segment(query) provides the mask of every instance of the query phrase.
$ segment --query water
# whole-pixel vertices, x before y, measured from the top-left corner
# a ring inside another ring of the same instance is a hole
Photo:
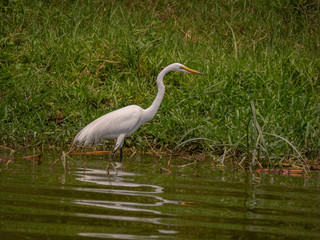
[[[66,174],[61,164],[57,164],[53,171],[49,167],[56,156],[44,156],[42,165],[34,165],[28,160],[18,159],[7,166],[2,163],[0,175],[0,239],[154,239],[320,239],[320,187],[319,174],[315,173],[308,176],[286,176],[244,173],[245,172],[213,169],[210,164],[201,164],[196,167],[192,166],[182,168],[174,167],[169,175],[164,171],[160,172],[161,165],[156,157],[134,157],[126,161],[122,168],[117,164],[116,171],[111,170],[108,177],[105,170],[106,162],[100,157],[86,157],[86,164],[79,158],[68,164],[70,169]]]

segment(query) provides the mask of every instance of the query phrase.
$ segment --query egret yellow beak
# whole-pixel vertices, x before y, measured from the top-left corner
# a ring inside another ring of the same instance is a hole
[[[197,71],[187,67],[180,67],[191,73],[195,74],[204,75],[203,73]]]

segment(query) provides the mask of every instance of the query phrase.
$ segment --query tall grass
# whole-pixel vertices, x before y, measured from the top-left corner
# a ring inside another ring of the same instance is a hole
[[[320,108],[319,101],[320,85],[319,81],[320,61],[320,3],[316,1],[210,1],[206,0],[196,1],[97,1],[26,1],[18,0],[1,2],[0,79],[0,144],[17,148],[25,145],[28,138],[29,146],[66,147],[81,128],[94,119],[112,110],[131,104],[137,104],[145,108],[151,103],[156,94],[155,78],[161,68],[173,62],[179,62],[205,73],[204,77],[174,74],[165,77],[166,94],[158,113],[153,121],[145,125],[126,142],[128,146],[146,150],[151,146],[158,151],[172,151],[205,152],[224,162],[226,158],[236,158],[243,162],[267,164],[279,163],[285,159],[302,159],[316,160],[320,154]]]

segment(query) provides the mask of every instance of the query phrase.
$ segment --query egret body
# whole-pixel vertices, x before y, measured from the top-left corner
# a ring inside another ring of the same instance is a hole
[[[143,124],[151,120],[155,116],[162,101],[165,91],[165,87],[163,83],[163,79],[166,74],[172,71],[178,71],[186,73],[202,74],[179,63],[173,63],[164,68],[159,74],[156,81],[158,89],[156,97],[150,107],[146,109],[144,109],[136,105],[130,105],[108,113],[96,119],[81,130],[76,136],[73,143],[86,145],[93,144],[97,144],[104,139],[117,139],[112,156],[113,157],[119,147],[120,149],[120,162],[122,159],[122,150],[125,138],[131,135]]]

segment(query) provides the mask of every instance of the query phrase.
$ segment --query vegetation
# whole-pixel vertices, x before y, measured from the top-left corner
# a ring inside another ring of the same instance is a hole
[[[1,1],[0,47],[0,144],[12,148],[24,147],[27,143],[29,147],[58,147],[67,148],[79,130],[94,119],[108,112],[130,104],[137,104],[144,108],[151,104],[156,94],[155,78],[161,68],[173,62],[180,62],[207,75],[195,76],[179,74],[171,74],[165,78],[166,94],[160,110],[153,121],[145,125],[130,138],[126,138],[126,145],[141,151],[207,153],[222,163],[231,158],[243,163],[277,164],[289,159],[303,164],[307,159],[314,163],[320,158],[320,85],[319,81],[320,63],[320,1],[299,1],[290,0],[278,1],[242,1],[210,0],[188,1],[177,0],[167,1],[156,0],[144,1],[100,1],[96,0],[78,1]]]

